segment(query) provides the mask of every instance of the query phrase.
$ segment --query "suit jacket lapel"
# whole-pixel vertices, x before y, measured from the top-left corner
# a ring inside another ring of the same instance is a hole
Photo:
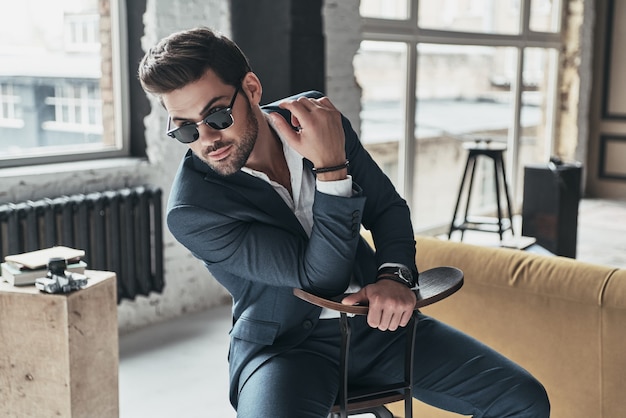
[[[261,179],[255,177],[241,171],[227,177],[221,176],[216,173],[194,155],[193,157],[195,168],[206,173],[205,177],[205,181],[216,183],[228,188],[235,193],[239,194],[242,198],[249,202],[249,207],[251,211],[257,210],[263,212],[265,221],[270,221],[275,225],[279,227],[289,229],[297,232],[308,238],[306,233],[295,215],[271,185]]]

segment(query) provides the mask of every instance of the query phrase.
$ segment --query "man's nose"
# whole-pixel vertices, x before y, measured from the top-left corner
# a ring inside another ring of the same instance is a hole
[[[220,139],[221,135],[220,131],[213,128],[204,123],[203,123],[198,126],[197,127],[199,135],[199,140],[206,141],[213,143]]]

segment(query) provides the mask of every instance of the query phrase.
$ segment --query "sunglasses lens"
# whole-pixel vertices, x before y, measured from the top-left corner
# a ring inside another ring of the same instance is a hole
[[[230,127],[233,123],[233,118],[231,114],[230,109],[222,109],[210,115],[205,119],[205,123],[214,129],[218,130],[222,130]]]
[[[199,137],[199,133],[195,125],[185,125],[172,132],[173,136],[180,142],[185,144],[195,142]]]
[[[217,111],[211,114],[202,120],[202,122],[185,124],[177,128],[171,129],[172,124],[172,120],[168,118],[167,130],[167,135],[178,140],[180,142],[186,144],[192,143],[198,139],[200,135],[197,126],[202,123],[207,125],[216,130],[222,130],[228,128],[233,125],[234,121],[232,114],[232,106],[238,93],[239,89],[237,89],[229,107]]]

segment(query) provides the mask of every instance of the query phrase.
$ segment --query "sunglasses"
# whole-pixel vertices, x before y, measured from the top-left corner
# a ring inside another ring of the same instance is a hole
[[[216,130],[222,130],[228,128],[233,125],[234,121],[232,114],[232,109],[241,87],[237,87],[229,105],[225,108],[223,108],[211,113],[200,121],[196,123],[186,123],[181,126],[170,129],[172,121],[170,116],[168,119],[166,134],[182,143],[187,144],[194,142],[199,138],[198,126],[205,124]]]

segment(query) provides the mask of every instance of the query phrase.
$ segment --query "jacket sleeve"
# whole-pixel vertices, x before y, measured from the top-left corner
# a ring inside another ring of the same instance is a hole
[[[345,130],[352,133],[346,137],[347,154],[350,161],[350,170],[354,181],[361,187],[366,200],[362,220],[363,226],[371,232],[376,250],[376,259],[378,266],[388,262],[403,264],[412,270],[414,277],[417,277],[417,269],[415,263],[415,242],[409,207],[406,202],[399,194],[390,180],[364,148],[362,144],[349,126],[349,122],[344,119]]]
[[[249,180],[264,191],[263,200],[276,200],[273,211],[269,212],[267,203],[253,199],[246,190],[215,185],[190,172],[183,166],[173,186],[167,217],[168,226],[173,235],[198,258],[204,261],[208,268],[218,265],[216,272],[223,271],[244,281],[261,283],[274,286],[300,287],[322,295],[330,296],[342,293],[349,283],[359,237],[359,230],[365,198],[358,193],[350,197],[333,196],[316,192],[313,208],[314,225],[309,239],[299,225],[296,218],[268,184],[250,176]],[[228,288],[242,284],[222,283]]]

